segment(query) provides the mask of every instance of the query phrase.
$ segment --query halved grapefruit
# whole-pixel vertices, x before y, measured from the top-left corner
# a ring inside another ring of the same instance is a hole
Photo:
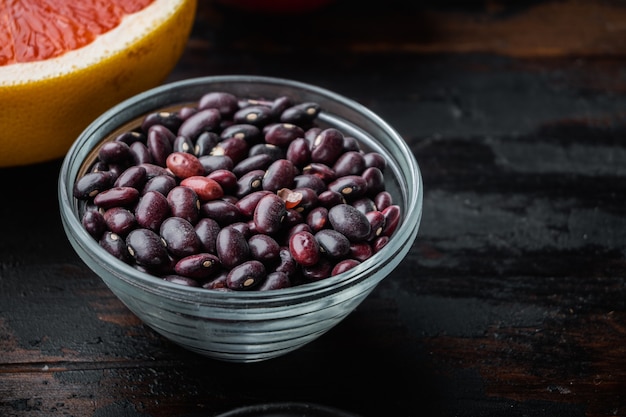
[[[98,115],[119,102],[137,93],[156,86],[165,80],[182,55],[194,21],[197,0],[13,0],[3,3],[0,16],[0,167],[23,165],[47,161],[63,156],[76,138]]]

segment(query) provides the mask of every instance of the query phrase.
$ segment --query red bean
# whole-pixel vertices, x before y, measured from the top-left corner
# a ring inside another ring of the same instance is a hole
[[[184,179],[189,177],[205,175],[206,173],[203,165],[195,155],[184,152],[171,152],[166,159],[166,166],[174,175],[180,179]]]
[[[303,266],[312,266],[318,263],[320,259],[320,250],[319,245],[312,233],[305,231],[299,231],[291,236],[289,240],[289,250],[294,260],[299,264]]]
[[[187,177],[180,182],[180,185],[186,187],[190,188],[195,191],[201,202],[218,199],[224,196],[224,192],[220,184],[215,180],[205,176],[196,175]]]

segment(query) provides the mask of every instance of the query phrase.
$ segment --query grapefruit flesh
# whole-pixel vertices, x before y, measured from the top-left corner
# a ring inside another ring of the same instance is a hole
[[[98,115],[119,102],[135,94],[156,86],[165,80],[181,56],[190,33],[195,15],[196,0],[50,0],[12,0],[0,14],[0,109],[0,167],[23,165],[51,160],[63,156],[77,137]]]

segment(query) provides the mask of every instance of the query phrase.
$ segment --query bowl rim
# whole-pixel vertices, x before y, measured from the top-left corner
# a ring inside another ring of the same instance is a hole
[[[167,292],[168,297],[187,302],[205,302],[209,299],[224,301],[240,301],[259,302],[291,300],[295,297],[316,299],[322,293],[333,293],[345,287],[350,287],[370,277],[373,270],[379,270],[392,261],[396,253],[410,250],[404,246],[413,244],[421,221],[423,205],[423,185],[420,168],[411,149],[399,133],[376,113],[354,100],[326,88],[300,81],[278,77],[234,74],[196,77],[163,84],[135,95],[119,103],[100,115],[81,132],[64,157],[58,177],[58,196],[63,223],[67,236],[72,235],[78,245],[99,265],[127,283],[137,287],[142,287],[152,292]],[[181,286],[137,269],[127,264],[104,251],[82,225],[76,212],[72,190],[77,169],[72,177],[72,164],[80,150],[101,125],[121,112],[179,88],[202,87],[205,93],[212,86],[225,83],[264,84],[307,91],[331,100],[355,113],[365,117],[387,133],[393,140],[409,166],[408,173],[411,177],[406,179],[406,184],[412,184],[400,223],[386,248],[398,247],[393,251],[384,250],[375,254],[355,267],[339,275],[300,285],[267,291],[230,291],[208,290],[204,288]],[[113,266],[107,264],[113,261]]]

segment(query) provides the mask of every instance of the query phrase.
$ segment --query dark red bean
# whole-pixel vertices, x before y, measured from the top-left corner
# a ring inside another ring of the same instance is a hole
[[[253,218],[257,232],[271,235],[279,231],[282,225],[286,212],[285,202],[276,194],[269,194],[262,197],[259,201],[254,211]]]
[[[226,227],[234,228],[241,232],[246,239],[248,239],[255,233],[257,233],[251,230],[251,222],[247,221],[239,221],[241,222],[237,222],[227,225]]]
[[[329,259],[325,258],[320,258],[317,263],[307,266],[302,266],[302,274],[304,278],[307,282],[312,282],[321,280],[330,277],[332,272],[332,269],[334,265]]]
[[[332,128],[328,128],[321,131],[314,140],[311,149],[311,161],[324,164],[330,167],[334,165],[337,159],[343,153],[343,134],[338,129]]]
[[[210,155],[210,153],[220,140],[219,135],[215,132],[204,131],[196,138],[194,143],[193,152],[198,157]]]
[[[179,185],[171,189],[166,198],[170,207],[170,212],[172,216],[183,218],[193,224],[195,224],[199,218],[201,203],[199,197],[193,189]]]
[[[146,142],[146,136],[144,132],[138,131],[125,131],[116,136],[114,140],[116,141],[123,142],[130,146],[134,143],[139,142]]]
[[[232,172],[238,177],[240,177],[246,173],[250,171],[257,170],[265,170],[275,161],[270,155],[266,154],[260,154],[253,156],[249,156],[240,161],[238,164],[233,167]]]
[[[158,111],[149,114],[145,116],[142,122],[141,127],[142,132],[148,132],[151,126],[156,125],[161,125],[165,127],[172,132],[176,132],[180,126],[183,120],[177,112],[165,111]]]
[[[327,185],[329,190],[338,192],[344,196],[347,201],[352,201],[364,196],[367,191],[367,185],[366,181],[362,176],[356,175],[346,175],[348,176],[339,177]]]
[[[383,232],[382,230],[382,235],[391,236],[395,231],[400,221],[401,213],[400,206],[392,204],[381,211],[385,218],[385,224]]]
[[[216,274],[221,269],[221,264],[218,257],[213,254],[207,253],[197,253],[182,258],[177,261],[174,267],[174,271],[178,274],[185,277],[204,280]]]
[[[221,186],[225,193],[228,192],[233,192],[237,187],[237,176],[233,172],[226,169],[217,169],[209,173],[206,177],[215,181]]]
[[[308,140],[302,137],[293,140],[288,146],[286,152],[286,158],[290,160],[297,166],[301,168],[305,166],[311,162],[311,152]]]
[[[388,191],[380,191],[374,198],[374,203],[376,206],[377,210],[382,211],[388,207],[393,204],[393,199],[391,195]]]
[[[318,263],[320,259],[320,253],[319,244],[312,233],[305,231],[299,231],[291,236],[289,240],[289,250],[294,260],[299,264],[303,266],[312,266]]]
[[[384,172],[387,163],[385,157],[379,153],[375,152],[364,153],[364,158],[366,167],[375,167],[379,169]]]
[[[336,177],[335,172],[328,166],[324,164],[320,163],[313,162],[306,166],[302,170],[302,174],[319,176],[318,177],[326,183],[333,181]]]
[[[339,204],[345,204],[346,201],[342,194],[336,191],[326,190],[318,195],[318,201],[321,206],[328,208],[332,207]]]
[[[180,108],[177,113],[178,113],[179,117],[184,121],[191,117],[193,115],[200,111],[197,107],[189,105]]]
[[[370,223],[371,232],[367,239],[369,241],[371,241],[378,237],[382,235],[385,228],[386,218],[383,213],[377,210],[372,211],[368,211],[365,215]]]
[[[390,237],[388,236],[383,235],[378,237],[374,240],[372,244],[372,248],[374,251],[374,253],[376,253],[386,246],[390,239]]]
[[[117,206],[129,207],[134,205],[139,200],[139,192],[136,188],[130,187],[113,187],[98,193],[94,198],[94,204],[101,208],[106,209]]]
[[[118,176],[114,183],[114,187],[132,187],[141,190],[144,186],[147,180],[147,174],[145,168],[141,166],[130,166]]]
[[[203,251],[213,254],[217,254],[216,247],[216,242],[217,236],[221,228],[219,224],[213,219],[206,217],[199,219],[194,228],[197,236],[202,244]]]
[[[130,152],[132,160],[135,165],[139,165],[145,163],[154,163],[154,160],[147,146],[144,142],[133,142],[130,146]]]
[[[319,245],[321,253],[334,259],[340,259],[344,258],[350,254],[350,242],[346,236],[335,230],[331,229],[324,229],[319,231],[314,235]]]
[[[365,214],[371,211],[378,211],[378,210],[373,200],[368,197],[362,197],[351,202],[350,204],[354,207],[361,212]]]
[[[266,195],[271,194],[270,191],[263,190],[259,190],[251,193],[245,196],[238,200],[235,204],[243,216],[247,218],[252,218],[253,214],[260,199]]]
[[[291,98],[287,96],[280,96],[273,100],[270,105],[271,110],[272,114],[275,119],[279,119],[281,114],[288,108],[293,105]]]
[[[273,161],[278,159],[282,159],[287,158],[285,150],[277,146],[265,143],[259,143],[252,146],[249,151],[248,156],[254,156],[262,154],[270,156]]]
[[[137,223],[142,227],[158,232],[162,223],[170,214],[170,207],[167,198],[161,193],[158,191],[152,190],[145,193],[138,202],[135,208],[135,215]]]
[[[331,276],[334,276],[340,274],[349,270],[355,267],[361,263],[357,260],[353,259],[346,259],[337,263],[333,268],[331,272]]]
[[[98,242],[100,246],[113,256],[127,263],[130,262],[131,257],[128,251],[126,243],[124,238],[110,231],[105,231],[100,238]]]
[[[216,241],[216,251],[222,265],[227,268],[230,269],[250,259],[250,250],[245,236],[238,230],[234,228],[225,227],[218,233]]]
[[[276,240],[267,235],[261,234],[254,234],[248,240],[248,245],[250,249],[251,257],[267,265],[279,261],[280,257],[280,247]]]
[[[320,194],[327,190],[327,186],[325,182],[319,177],[315,175],[295,175],[293,182],[293,188],[308,188],[314,190],[316,194]]]
[[[146,175],[148,180],[156,176],[163,175],[173,176],[173,174],[166,168],[165,167],[150,163],[143,163],[139,165],[144,168],[146,171]]]
[[[366,193],[373,197],[379,193],[385,190],[384,176],[382,172],[379,168],[375,167],[368,167],[361,175],[365,181],[367,190]]]
[[[294,124],[288,123],[275,123],[265,133],[265,142],[274,145],[281,147],[286,148],[297,138],[304,138],[304,130],[300,127]]]
[[[287,246],[289,245],[289,239],[296,233],[301,231],[305,231],[310,233],[314,233],[313,232],[309,225],[305,223],[299,223],[292,226],[282,233],[281,234],[279,244]]]
[[[96,209],[87,209],[83,214],[81,220],[81,224],[87,231],[91,236],[98,240],[107,229],[107,225],[104,217],[101,212]]]
[[[349,151],[340,155],[337,159],[335,163],[332,167],[338,177],[341,177],[349,175],[361,175],[366,168],[363,154],[357,151]]]
[[[287,108],[281,113],[280,118],[281,122],[294,124],[300,126],[309,126],[315,119],[318,115],[321,109],[319,103],[309,102],[304,103],[299,103]]]
[[[226,291],[230,291],[227,286],[227,280],[228,270],[222,270],[216,273],[218,274],[214,277],[213,277],[208,281],[202,284],[202,288],[214,290]]]
[[[267,169],[262,179],[262,189],[275,192],[282,188],[291,188],[296,174],[296,169],[292,162],[286,159],[280,159],[271,163]]]
[[[306,217],[306,224],[308,224],[313,234],[325,228],[329,227],[328,214],[328,209],[322,206],[319,206],[314,208],[309,211]]]
[[[203,131],[213,131],[220,125],[221,117],[220,111],[212,108],[206,108],[196,112],[185,120],[183,122],[180,126],[177,132],[177,136],[184,136],[194,141]]]
[[[159,230],[159,234],[165,242],[168,251],[174,258],[181,258],[198,253],[202,250],[203,246],[197,234],[193,225],[188,221],[179,217],[169,217],[162,222]]]
[[[193,278],[180,275],[172,274],[167,274],[162,277],[163,280],[180,285],[190,287],[200,287],[199,282]]]
[[[329,209],[328,214],[328,218],[332,228],[343,234],[352,242],[357,242],[366,240],[371,231],[371,226],[366,216],[355,208],[348,204],[340,204]]]
[[[131,231],[127,236],[126,241],[128,252],[137,264],[149,268],[156,268],[161,267],[169,263],[169,258],[165,243],[159,235],[153,231],[143,228],[139,228]]]
[[[311,147],[315,139],[319,134],[322,130],[321,128],[316,126],[311,127],[305,131],[305,138],[309,144]]]
[[[293,209],[287,209],[286,211],[286,215],[283,221],[283,227],[289,228],[297,224],[304,224],[304,217],[302,213]]]
[[[267,274],[265,267],[262,263],[256,260],[249,260],[232,268],[227,276],[227,287],[233,290],[252,290],[265,280]]]
[[[350,258],[355,259],[362,262],[371,257],[375,253],[369,243],[365,242],[353,242],[350,246]]]
[[[177,136],[173,143],[172,148],[173,152],[180,152],[191,153],[195,155],[194,149],[195,151],[195,146],[192,140],[187,137],[183,136]]]
[[[198,108],[200,109],[213,108],[218,110],[223,118],[231,117],[239,108],[237,97],[231,93],[225,92],[210,92],[205,94],[199,99]]]
[[[135,216],[130,210],[122,207],[112,207],[104,212],[103,216],[109,231],[121,236],[126,236],[130,231],[136,227],[137,223]]]
[[[205,202],[201,206],[200,211],[203,216],[211,218],[218,222],[222,227],[232,223],[242,220],[242,214],[234,203],[227,201],[218,199]]]
[[[100,148],[98,152],[98,159],[106,164],[119,163],[125,164],[132,159],[129,145],[124,142],[118,141],[111,141],[103,144]]]
[[[176,136],[164,126],[160,125],[154,125],[149,128],[147,135],[147,140],[146,145],[155,164],[159,166],[165,167],[167,157],[172,151],[172,145]]]
[[[310,188],[306,187],[300,187],[292,189],[292,193],[300,194],[300,200],[298,204],[292,208],[299,212],[305,213],[319,205],[318,204],[318,197],[316,191]]]
[[[268,123],[272,120],[272,112],[270,107],[263,105],[252,105],[239,109],[233,116],[233,122],[240,124],[252,124],[258,126],[262,126]]]
[[[198,158],[200,162],[203,166],[207,174],[212,172],[218,170],[222,169],[231,171],[234,166],[234,162],[229,156],[225,155],[216,155],[209,154],[211,155],[203,155]]]
[[[288,275],[283,272],[275,271],[268,274],[263,282],[258,286],[257,290],[262,291],[275,290],[283,288],[287,288],[291,286],[291,282]]]
[[[151,191],[155,191],[160,193],[166,196],[177,184],[177,183],[174,177],[170,175],[158,175],[149,179],[144,186],[141,192],[144,195]]]
[[[295,275],[298,269],[298,265],[291,254],[290,249],[286,246],[281,246],[279,253],[280,260],[278,264],[273,271],[285,273],[290,278]]]
[[[253,192],[258,191],[263,189],[263,178],[265,174],[265,170],[254,170],[246,173],[240,177],[237,181],[237,187],[235,192],[235,196],[240,199],[249,194]]]
[[[94,197],[102,191],[110,189],[114,181],[110,173],[105,171],[98,171],[96,172],[92,172],[85,174],[76,181],[73,188],[73,193],[74,197],[81,200],[85,200]]]
[[[360,153],[361,151],[360,145],[355,137],[351,136],[344,136],[343,147],[344,151],[348,152],[352,151],[356,151]]]
[[[231,137],[221,141],[215,146],[211,152],[211,155],[218,156],[222,155],[227,156],[232,160],[233,164],[236,164],[246,157],[249,149],[249,145],[246,140],[238,137]]]
[[[260,129],[256,125],[247,123],[239,124],[234,124],[227,127],[221,132],[220,137],[222,140],[234,137],[245,140],[250,146],[260,142],[262,138],[262,134]]]

